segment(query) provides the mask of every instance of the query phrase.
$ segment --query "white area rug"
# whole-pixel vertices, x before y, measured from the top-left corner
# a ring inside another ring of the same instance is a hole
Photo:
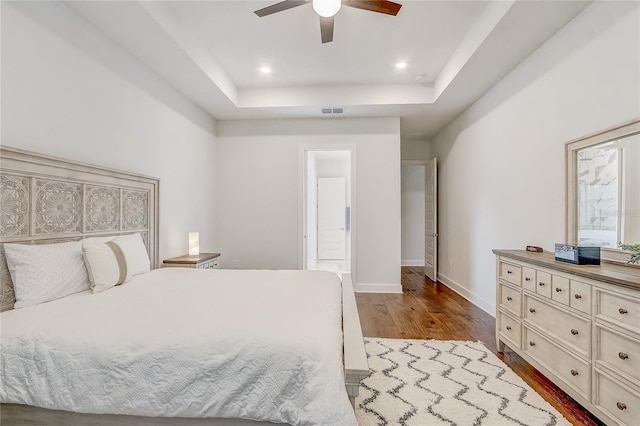
[[[476,425],[500,426],[505,425],[571,425],[568,421],[481,343],[464,341],[411,340],[364,338],[371,373],[360,386],[360,394],[356,401],[356,413],[359,426],[380,425],[413,425],[420,426],[443,425],[451,426]]]

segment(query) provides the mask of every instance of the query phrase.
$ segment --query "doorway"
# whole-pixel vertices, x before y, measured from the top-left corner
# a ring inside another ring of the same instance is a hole
[[[344,149],[324,150],[305,149],[304,154],[304,197],[303,269],[332,271],[338,274],[352,273],[353,208],[352,201],[353,197],[352,184],[352,151]]]
[[[423,267],[425,263],[425,186],[426,181],[425,176],[426,162],[420,161],[410,161],[404,160],[401,165],[401,266],[418,266]]]
[[[337,261],[346,261],[347,233],[347,224],[346,177],[317,177],[317,262],[334,260]]]
[[[437,190],[438,186],[437,179],[437,158],[428,161],[416,160],[403,160],[401,166],[401,202],[402,220],[401,224],[402,234],[401,262],[402,266],[423,266],[427,277],[437,283],[438,261],[438,224]]]

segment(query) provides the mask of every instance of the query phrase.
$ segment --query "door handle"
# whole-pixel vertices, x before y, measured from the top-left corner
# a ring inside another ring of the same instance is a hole
[[[436,237],[438,237],[438,235],[439,234],[435,233],[431,236]]]
[[[341,228],[338,230],[345,230],[345,228]]]

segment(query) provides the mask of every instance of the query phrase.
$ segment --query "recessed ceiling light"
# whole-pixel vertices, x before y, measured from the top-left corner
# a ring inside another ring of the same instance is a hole
[[[259,69],[262,74],[267,74],[271,73],[271,69],[270,68],[266,66],[263,66]]]
[[[396,64],[396,68],[399,69],[403,69],[407,67],[407,63],[405,62],[400,62]]]

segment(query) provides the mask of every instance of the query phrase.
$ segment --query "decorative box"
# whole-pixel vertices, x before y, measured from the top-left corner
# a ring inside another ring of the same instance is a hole
[[[565,244],[555,244],[555,260],[580,265],[600,265],[600,247],[594,246],[581,246]]]

